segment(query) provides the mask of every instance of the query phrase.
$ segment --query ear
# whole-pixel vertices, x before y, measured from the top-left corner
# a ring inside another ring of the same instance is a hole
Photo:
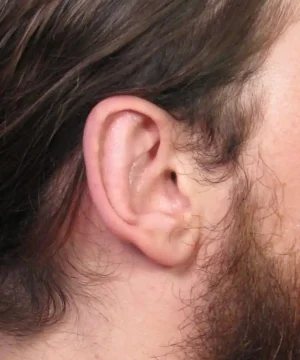
[[[191,231],[190,226],[196,229],[195,224],[191,224],[193,208],[191,200],[192,194],[190,185],[184,174],[183,163],[175,152],[172,140],[174,133],[175,120],[167,113],[153,104],[139,98],[128,96],[117,96],[104,100],[93,109],[86,122],[83,145],[88,187],[91,198],[102,222],[108,230],[122,240],[130,243],[140,250],[145,256],[162,265],[169,266],[181,265],[189,261],[194,254],[199,237],[198,231]]]

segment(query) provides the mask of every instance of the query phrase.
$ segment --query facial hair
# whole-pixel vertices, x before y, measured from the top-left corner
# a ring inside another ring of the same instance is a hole
[[[237,191],[230,212],[232,216],[231,225],[227,227],[228,234],[222,248],[202,271],[206,271],[208,279],[208,290],[206,295],[202,295],[194,309],[193,326],[194,331],[181,348],[187,360],[293,360],[300,359],[300,289],[299,285],[300,273],[300,265],[297,261],[298,256],[291,254],[288,269],[280,255],[275,255],[259,234],[258,207],[258,202],[253,195],[249,194],[244,186]],[[287,270],[290,276],[286,277]]]

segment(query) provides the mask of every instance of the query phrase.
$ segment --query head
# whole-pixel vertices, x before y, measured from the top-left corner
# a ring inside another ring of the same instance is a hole
[[[145,360],[151,358],[212,360],[261,359],[296,359],[300,354],[299,278],[300,213],[299,80],[300,26],[296,1],[284,0],[158,0],[144,1],[82,0],[29,0],[21,6],[17,0],[0,2],[0,165],[0,352],[5,360],[21,357],[31,360],[43,355],[45,359],[69,358],[114,360],[122,358]]]

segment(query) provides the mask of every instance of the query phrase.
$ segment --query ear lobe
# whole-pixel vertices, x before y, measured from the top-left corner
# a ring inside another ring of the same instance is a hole
[[[189,260],[193,255],[198,238],[198,232],[191,233],[187,228],[186,222],[191,216],[191,210],[188,196],[181,190],[178,181],[174,178],[179,166],[174,159],[171,137],[172,133],[171,119],[169,115],[154,105],[138,98],[127,96],[107,99],[95,107],[87,120],[84,135],[84,153],[88,186],[91,198],[102,221],[108,230],[122,240],[129,242],[141,250],[144,255],[162,265],[177,266]]]

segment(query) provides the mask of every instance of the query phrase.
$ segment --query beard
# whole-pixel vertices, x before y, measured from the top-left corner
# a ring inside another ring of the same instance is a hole
[[[198,306],[194,306],[192,326],[193,330],[188,339],[180,346],[185,355],[183,359],[204,360],[288,360],[300,359],[300,289],[299,285],[300,273],[296,254],[288,254],[289,262],[285,261],[287,256],[276,255],[263,237],[259,233],[261,225],[258,219],[259,207],[257,202],[244,185],[239,187],[230,210],[227,217],[226,241],[220,251],[209,260],[205,267],[201,266],[201,273],[205,272],[208,286],[208,291],[197,300]]]

